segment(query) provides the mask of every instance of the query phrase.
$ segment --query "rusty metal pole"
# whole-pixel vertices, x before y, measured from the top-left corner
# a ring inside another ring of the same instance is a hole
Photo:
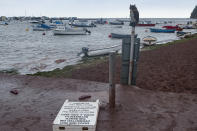
[[[132,26],[131,36],[131,40],[130,51],[130,60],[129,64],[130,62],[129,67],[129,72],[128,85],[131,85],[132,76],[132,72],[133,58],[134,47],[135,41],[135,26]]]
[[[115,60],[116,56],[115,52],[111,52],[109,55],[109,107],[111,108],[115,108],[115,70],[116,62]]]
[[[130,25],[132,26],[131,35],[131,42],[130,51],[130,55],[129,74],[128,85],[132,85],[131,81],[132,79],[132,72],[133,68],[132,70],[133,64],[133,55],[134,51],[135,37],[135,27],[136,25],[139,21],[139,13],[135,5],[130,5],[130,19],[131,17]]]

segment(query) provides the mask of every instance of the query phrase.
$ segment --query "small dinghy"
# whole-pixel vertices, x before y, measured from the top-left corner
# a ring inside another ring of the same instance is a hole
[[[191,36],[191,32],[187,32],[179,31],[178,30],[177,35],[179,38],[183,38]]]
[[[118,25],[116,26],[113,27],[115,28],[122,28],[122,26]]]
[[[173,29],[164,29],[154,28],[150,28],[150,31],[156,33],[173,33],[177,30]]]
[[[8,23],[6,22],[0,22],[0,25],[8,25]]]
[[[147,36],[142,39],[144,41],[143,45],[144,43],[144,46],[150,46],[156,44],[154,42],[158,41],[157,40],[157,38],[152,36]]]
[[[120,21],[115,21],[113,22],[109,22],[110,25],[124,25],[124,22]]]
[[[112,52],[114,52],[119,53],[117,52],[121,49],[121,45],[117,45],[113,46],[100,49],[93,50],[89,50],[89,48],[87,47],[83,47],[81,52],[77,54],[79,55],[77,56],[88,57],[92,57],[103,56],[108,55]]]
[[[129,34],[122,34],[112,33],[108,36],[111,38],[113,38],[122,39],[131,37],[131,35]]]

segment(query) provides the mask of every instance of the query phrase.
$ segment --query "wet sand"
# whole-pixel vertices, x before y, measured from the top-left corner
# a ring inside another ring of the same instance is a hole
[[[96,82],[69,79],[57,78],[49,78],[26,76],[14,75],[0,74],[0,119],[0,131],[52,131],[52,123],[64,101],[68,99],[72,101],[78,101],[79,96],[87,94],[93,96],[87,101],[94,101],[97,99],[101,99],[101,106],[98,120],[97,131],[170,131],[193,131],[197,130],[197,125],[196,121],[197,117],[197,95],[178,93],[171,93],[157,92],[140,89],[136,87],[125,87],[117,85],[116,97],[117,107],[114,111],[111,111],[105,106],[108,100],[108,84]],[[20,91],[18,95],[11,94],[9,91],[14,88]]]

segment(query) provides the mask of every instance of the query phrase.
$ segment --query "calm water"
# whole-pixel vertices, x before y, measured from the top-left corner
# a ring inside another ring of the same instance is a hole
[[[91,32],[91,35],[73,36],[54,36],[52,31],[47,31],[45,36],[42,35],[43,32],[36,31],[32,31],[31,25],[27,22],[12,22],[7,26],[0,26],[0,70],[14,69],[18,70],[21,74],[25,74],[34,73],[40,71],[47,71],[52,70],[56,68],[63,68],[64,66],[77,63],[81,58],[76,56],[81,50],[82,47],[88,47],[91,49],[98,49],[115,45],[121,45],[121,40],[111,39],[107,36],[111,33],[118,33],[129,34],[131,29],[128,25],[130,23],[126,23],[122,28],[115,28],[115,26],[109,25],[99,25],[95,28],[90,28]],[[154,36],[160,41],[172,39],[177,39],[176,34],[166,34],[150,33],[147,27],[137,27],[136,32],[140,38],[142,38],[149,35]],[[145,19],[150,20],[153,22],[170,21],[174,22],[167,25],[175,25],[178,23],[185,23],[189,20],[185,19]],[[65,59],[65,62],[57,64],[55,61],[59,59]],[[158,25],[155,27],[160,27],[164,25]],[[30,31],[25,31],[27,27]],[[149,32],[145,32],[146,29]]]

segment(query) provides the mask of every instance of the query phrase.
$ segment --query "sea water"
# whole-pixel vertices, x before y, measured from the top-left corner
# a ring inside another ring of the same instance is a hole
[[[105,25],[97,25],[97,27],[87,29],[91,31],[91,35],[74,35],[54,36],[52,31],[45,31],[45,35],[43,35],[43,31],[32,31],[32,25],[27,21],[20,22],[18,21],[11,21],[8,26],[0,25],[0,70],[6,70],[13,69],[17,70],[21,74],[30,74],[35,73],[41,71],[48,71],[53,70],[57,68],[62,68],[66,66],[78,63],[82,59],[77,54],[80,52],[82,47],[87,47],[92,50],[99,49],[116,45],[121,45],[122,41],[119,39],[112,39],[108,37],[110,33],[130,34],[131,28],[127,22],[123,26],[122,28],[117,28],[116,26],[107,24]],[[175,33],[151,33],[149,30],[150,27],[136,27],[136,33],[140,39],[149,35],[156,37],[158,41],[173,40],[178,39]],[[145,20],[150,20],[154,23],[159,22],[170,21],[170,23],[165,25],[186,24],[189,19],[142,19]],[[163,26],[163,24],[155,25],[159,28]],[[59,63],[55,61],[60,59],[64,60]],[[108,20],[112,21],[115,19],[110,19]]]

